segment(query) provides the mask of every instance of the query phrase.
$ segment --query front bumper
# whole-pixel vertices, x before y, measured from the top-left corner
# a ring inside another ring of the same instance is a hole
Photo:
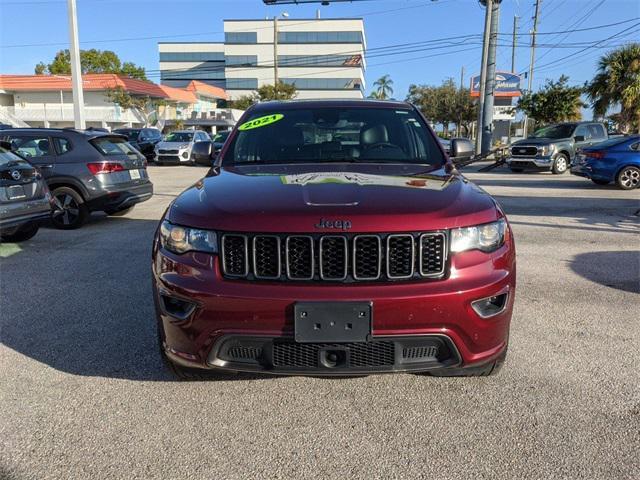
[[[257,282],[223,279],[217,256],[200,253],[177,255],[154,246],[153,285],[157,316],[164,350],[171,360],[184,366],[275,373],[299,373],[329,375],[402,371],[423,371],[456,366],[469,367],[481,365],[496,359],[506,350],[515,292],[515,251],[510,234],[504,246],[491,254],[473,251],[452,255],[447,278],[440,280],[364,284],[356,285],[337,284]],[[294,304],[299,301],[312,302],[368,301],[372,304],[372,332],[367,341],[360,344],[301,344],[294,341]],[[359,352],[377,348],[376,342],[391,342],[392,360],[364,365],[345,360],[337,366],[328,366],[322,362],[323,352],[337,350],[350,359],[353,355],[352,348]],[[508,294],[506,307],[498,315],[483,319],[472,308],[471,301],[504,293]],[[285,344],[293,358],[299,355],[308,359],[306,364],[276,362],[274,346]],[[409,361],[404,353],[410,347],[429,353]],[[230,345],[247,355],[244,359],[228,354]],[[300,353],[300,345],[308,345]]]
[[[597,168],[594,168],[594,166],[586,163],[577,163],[571,165],[570,169],[570,173],[574,175],[589,179],[599,180],[606,181],[614,181],[614,176],[611,171],[601,171]]]
[[[553,163],[553,158],[550,156],[537,156],[535,157],[511,157],[506,160],[507,165],[512,168],[517,168],[537,170],[551,170]]]

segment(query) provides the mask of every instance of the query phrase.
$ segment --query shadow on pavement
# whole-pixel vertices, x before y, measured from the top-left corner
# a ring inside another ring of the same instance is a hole
[[[158,351],[151,283],[151,244],[158,221],[96,217],[80,230],[66,231],[43,229],[33,240],[19,244],[19,250],[0,260],[0,301],[1,341],[5,346],[58,370],[77,375],[153,381],[165,381],[174,379],[163,364]],[[241,375],[236,377],[225,377],[224,380],[245,380],[252,377]]]
[[[576,255],[570,264],[571,269],[580,276],[591,281],[608,287],[633,293],[640,293],[640,251],[606,251],[604,252],[590,252]]]

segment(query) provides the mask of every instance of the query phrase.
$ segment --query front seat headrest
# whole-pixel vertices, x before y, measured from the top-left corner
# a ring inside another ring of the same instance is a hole
[[[383,143],[388,143],[388,132],[386,126],[379,124],[381,125],[367,126],[363,127],[360,134],[360,140],[362,145],[371,145]]]

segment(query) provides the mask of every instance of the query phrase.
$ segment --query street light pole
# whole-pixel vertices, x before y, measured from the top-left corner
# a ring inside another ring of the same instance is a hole
[[[533,78],[535,58],[536,38],[540,4],[542,0],[536,0],[535,9],[533,28],[532,32],[531,49],[530,63],[529,67],[528,80],[528,92],[531,93],[533,86]],[[525,139],[527,137],[528,123],[528,116],[525,114],[523,121],[523,135]]]
[[[486,0],[485,5],[486,6],[485,19],[483,42],[483,48],[481,62],[481,67],[479,91],[478,106],[478,116],[476,132],[475,147],[476,154],[480,154],[482,146],[482,125],[486,86],[486,71],[489,46],[489,38],[492,12],[493,0]]]
[[[512,44],[512,49],[511,68],[511,72],[514,73],[516,72],[515,67],[516,50],[517,40],[517,35],[518,21],[519,17],[516,15],[514,15],[513,23]]]
[[[274,16],[274,89],[277,96],[278,76],[278,16]]]
[[[68,6],[68,17],[70,40],[70,57],[72,80],[72,88],[74,108],[74,123],[76,129],[85,129],[86,125],[84,115],[84,105],[82,76],[78,36],[76,0],[67,0]]]

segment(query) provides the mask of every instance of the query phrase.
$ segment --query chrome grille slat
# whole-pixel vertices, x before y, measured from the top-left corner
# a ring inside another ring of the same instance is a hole
[[[320,234],[225,233],[221,235],[221,268],[224,276],[236,279],[271,281],[313,281],[350,283],[357,282],[390,281],[418,281],[422,279],[436,279],[446,276],[448,253],[448,235],[446,231],[405,233],[355,234],[346,233]]]

